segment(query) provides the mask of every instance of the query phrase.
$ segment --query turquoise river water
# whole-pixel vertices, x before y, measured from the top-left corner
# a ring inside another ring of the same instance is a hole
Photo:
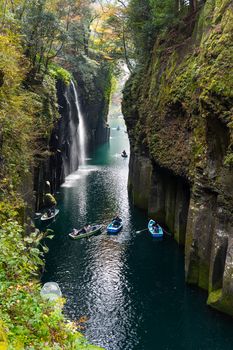
[[[55,236],[53,240],[48,242],[50,250],[46,258],[46,268],[42,281],[57,281],[67,302],[64,311],[70,319],[77,320],[84,315],[87,319],[83,333],[91,342],[108,350],[182,350],[220,350],[233,349],[233,324],[232,319],[217,312],[206,306],[206,293],[198,289],[186,285],[184,279],[184,257],[183,252],[170,236],[160,241],[153,240],[146,231],[139,233],[135,232],[146,227],[148,219],[146,214],[133,207],[127,194],[128,159],[124,159],[119,155],[124,148],[129,153],[129,143],[122,118],[110,120],[111,130],[110,143],[99,147],[88,161],[86,166],[81,167],[77,172],[69,176],[57,195],[60,212],[55,222],[48,227],[54,230]],[[68,238],[68,234],[74,227],[78,228],[87,223],[107,223],[117,213],[124,219],[123,231],[116,236],[109,236],[105,233],[95,237],[74,241]],[[115,129],[120,125],[120,130]]]

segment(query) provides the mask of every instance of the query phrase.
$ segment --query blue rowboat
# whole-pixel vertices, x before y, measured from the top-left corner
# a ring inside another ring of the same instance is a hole
[[[123,223],[121,218],[117,219],[113,219],[111,223],[107,226],[107,233],[112,234],[114,234],[119,233],[123,226]]]
[[[148,229],[152,236],[152,237],[156,238],[160,238],[163,237],[163,230],[154,220],[150,220],[148,224]]]

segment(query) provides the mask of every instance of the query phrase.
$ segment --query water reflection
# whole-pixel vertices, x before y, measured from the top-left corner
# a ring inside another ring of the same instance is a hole
[[[43,277],[44,281],[52,280],[58,282],[67,301],[65,311],[69,318],[77,320],[82,316],[87,316],[88,320],[84,332],[89,340],[109,350],[153,350],[157,349],[192,350],[231,350],[233,342],[232,322],[205,306],[206,296],[202,291],[185,286],[183,253],[172,239],[166,238],[160,242],[152,240],[146,231],[136,235],[137,230],[145,228],[147,224],[147,218],[144,213],[132,207],[128,198],[127,187],[128,159],[121,159],[120,154],[123,148],[129,153],[129,147],[127,137],[123,130],[112,130],[112,138],[109,145],[101,146],[83,168],[66,179],[58,197],[60,212],[56,222],[51,226],[55,231],[55,238],[49,243],[50,251],[47,257],[46,272]],[[116,213],[123,217],[124,225],[122,232],[116,236],[109,236],[105,233],[95,237],[74,241],[68,239],[68,234],[73,227],[79,227],[88,222],[108,223]],[[119,120],[113,127],[118,126]]]

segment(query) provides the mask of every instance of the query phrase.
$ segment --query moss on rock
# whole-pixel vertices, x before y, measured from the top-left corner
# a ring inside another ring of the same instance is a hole
[[[196,21],[192,34],[188,35],[173,29],[156,42],[149,61],[132,75],[124,88],[123,111],[129,133],[132,153],[140,156],[142,154],[152,161],[153,168],[163,174],[162,168],[176,176],[175,182],[179,183],[179,178],[188,182],[191,200],[187,199],[185,213],[188,223],[183,225],[177,224],[180,213],[175,210],[177,193],[170,185],[163,186],[155,179],[151,189],[154,196],[159,193],[160,186],[168,194],[158,202],[151,197],[147,209],[154,215],[164,215],[161,219],[175,231],[175,236],[178,241],[181,234],[178,229],[182,226],[182,240],[185,244],[185,268],[187,281],[208,290],[217,277],[223,287],[226,283],[227,276],[225,273],[222,282],[216,267],[212,269],[218,249],[213,246],[218,237],[229,236],[233,229],[232,214],[233,201],[232,182],[233,146],[233,68],[232,64],[233,50],[233,19],[232,2],[228,0],[206,0],[196,16]],[[219,308],[232,309],[231,293],[226,294],[225,288]],[[139,192],[133,180],[133,172],[131,172],[129,181],[132,194]],[[222,238],[221,248],[224,256],[225,245]],[[220,269],[222,275],[223,265]],[[163,184],[167,183],[164,179]]]
[[[207,301],[207,305],[208,305],[222,312],[231,315],[229,316],[233,316],[233,299],[232,295],[224,295],[222,289],[217,289],[219,290],[212,291],[209,295]]]

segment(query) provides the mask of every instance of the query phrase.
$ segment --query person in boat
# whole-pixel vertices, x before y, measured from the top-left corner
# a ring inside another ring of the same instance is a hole
[[[159,231],[159,226],[157,222],[154,222],[152,225],[153,231],[156,233],[160,232]]]
[[[118,214],[114,219],[113,217],[113,221],[112,219],[114,226],[119,226],[119,224],[121,223],[121,219]]]
[[[76,236],[80,234],[80,231],[74,228],[73,227],[72,234],[74,236]]]
[[[51,217],[52,215],[52,211],[53,210],[49,209],[47,211],[47,217]]]
[[[85,225],[83,229],[84,233],[87,233],[91,231],[91,225],[87,224],[89,225]]]
[[[127,154],[125,150],[123,150],[122,153],[123,156],[126,156]]]

